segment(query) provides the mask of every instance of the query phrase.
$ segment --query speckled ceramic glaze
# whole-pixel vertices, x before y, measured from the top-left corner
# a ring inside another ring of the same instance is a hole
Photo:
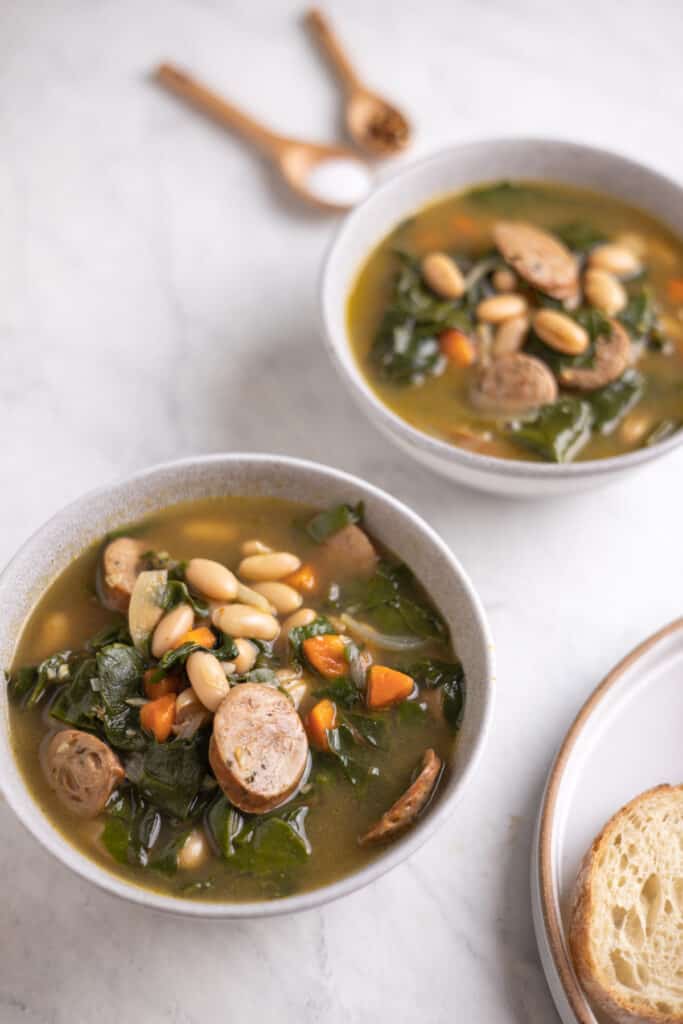
[[[386,406],[373,391],[356,362],[347,340],[346,303],[358,271],[373,248],[402,220],[428,203],[477,183],[501,179],[537,179],[562,182],[607,193],[657,216],[683,237],[683,187],[636,162],[597,148],[561,141],[518,139],[485,141],[459,145],[407,167],[377,190],[345,220],[329,253],[322,276],[320,302],[324,334],[332,360],[355,399],[373,422],[404,450],[438,472],[477,489],[517,497],[545,497],[558,496],[606,484],[668,452],[683,442],[683,431],[649,448],[605,459],[563,465],[507,460],[469,452],[415,429]]]
[[[450,776],[439,801],[406,836],[386,849],[386,853],[365,868],[323,888],[277,901],[244,903],[199,903],[161,895],[124,881],[102,869],[69,844],[44,815],[28,791],[13,756],[10,740],[6,685],[0,686],[0,783],[5,796],[23,823],[54,855],[79,874],[115,894],[158,909],[197,916],[228,917],[266,916],[312,907],[344,895],[372,881],[415,851],[451,812],[480,755],[490,721],[493,691],[493,659],[491,639],[482,606],[462,568],[441,539],[414,513],[386,493],[351,475],[310,462],[274,456],[232,454],[202,457],[156,466],[127,480],[88,494],[56,515],[26,543],[0,576],[0,667],[9,665],[22,626],[44,589],[86,546],[98,540],[108,531],[180,501],[228,494],[273,496],[323,506],[344,501],[365,503],[367,528],[402,558],[419,577],[450,627],[455,647],[463,662],[468,683],[464,717]]]

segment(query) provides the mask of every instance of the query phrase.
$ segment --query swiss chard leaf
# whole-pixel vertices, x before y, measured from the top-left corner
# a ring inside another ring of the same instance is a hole
[[[648,288],[643,288],[629,297],[626,307],[619,314],[617,319],[624,325],[635,340],[646,338],[657,324],[657,309],[653,294]]]
[[[363,785],[367,780],[370,774],[376,774],[376,770],[369,766],[362,754],[354,728],[346,722],[342,722],[333,729],[327,731],[329,754],[337,760],[348,780],[355,786]]]
[[[221,793],[210,809],[207,818],[210,830],[222,857],[237,871],[258,875],[282,875],[306,862],[311,851],[305,828],[305,820],[309,808],[303,806],[283,812],[247,820],[229,804]]]
[[[441,687],[453,679],[464,680],[464,670],[460,661],[448,662],[436,659],[424,658],[413,664],[407,671],[420,686],[427,689],[435,689]]]
[[[363,516],[363,503],[359,502],[355,507],[345,504],[334,506],[319,513],[307,523],[306,530],[309,536],[317,543],[321,543],[348,525],[355,524],[361,521]]]
[[[101,732],[101,701],[98,693],[92,685],[92,681],[97,678],[97,664],[94,658],[87,658],[78,665],[73,675],[71,682],[61,689],[50,709],[50,715],[63,723],[88,731]]]
[[[344,592],[341,601],[352,614],[363,613],[373,627],[386,634],[401,635],[410,634],[427,639],[442,639],[446,632],[445,625],[437,612],[423,603],[413,575],[405,564],[393,565],[387,562],[380,562],[377,571],[368,581],[353,585]]]
[[[624,417],[642,397],[645,383],[642,375],[633,369],[624,372],[621,378],[603,387],[590,392],[586,397],[586,401],[590,404],[593,415],[593,429],[604,435],[610,434]]]
[[[98,651],[96,658],[97,666],[97,677],[102,707],[102,722],[106,737],[113,746],[121,750],[140,750],[144,745],[145,739],[140,727],[139,718],[139,709],[130,705],[128,700],[142,696],[141,681],[144,665],[141,655],[134,647],[121,644],[112,644]]]
[[[150,867],[168,874],[174,873],[177,869],[177,855],[189,832],[187,828],[179,830],[164,819],[160,812],[128,787],[117,793],[106,809],[107,818],[101,839],[112,857],[120,863]]]
[[[8,690],[10,698],[25,710],[35,707],[42,701],[50,687],[59,684],[64,684],[71,678],[76,662],[74,656],[71,651],[66,650],[52,655],[45,659],[37,666],[29,666],[23,667],[9,677]]]
[[[130,757],[126,764],[126,773],[131,781],[154,806],[180,819],[186,819],[192,813],[208,768],[206,737],[200,732],[189,740],[179,738],[163,743],[149,741],[145,750]]]
[[[512,440],[538,454],[548,461],[558,463],[569,461],[577,454],[590,438],[593,417],[590,405],[585,401],[572,397],[564,397],[551,404],[541,407],[532,418],[512,424],[510,434]]]

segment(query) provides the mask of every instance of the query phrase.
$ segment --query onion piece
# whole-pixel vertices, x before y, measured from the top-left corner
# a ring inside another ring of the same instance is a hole
[[[354,638],[358,638],[380,649],[399,652],[420,649],[426,645],[426,641],[418,637],[391,635],[381,633],[371,626],[353,618],[347,613],[343,613],[340,617],[342,621]]]

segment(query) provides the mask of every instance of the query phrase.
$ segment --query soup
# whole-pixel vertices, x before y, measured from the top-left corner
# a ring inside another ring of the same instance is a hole
[[[370,385],[387,407],[414,427],[458,447],[503,458],[558,462],[604,458],[658,443],[683,425],[683,244],[663,224],[613,198],[559,184],[497,182],[438,201],[400,224],[371,254],[359,274],[348,302],[348,329],[353,352]]]
[[[465,679],[444,622],[411,572],[363,528],[362,507],[344,505],[322,511],[277,499],[228,497],[176,505],[85,551],[48,588],[23,629],[9,677],[11,737],[17,761],[34,796],[56,827],[83,853],[127,881],[182,898],[237,901],[275,898],[322,886],[363,866],[426,812],[448,768],[465,700]]]

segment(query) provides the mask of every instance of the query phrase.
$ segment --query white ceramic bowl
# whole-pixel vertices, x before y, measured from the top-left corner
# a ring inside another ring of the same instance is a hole
[[[400,447],[430,467],[459,482],[486,491],[520,497],[548,497],[582,490],[612,482],[683,443],[683,431],[653,447],[606,459],[563,465],[506,460],[465,451],[415,429],[384,405],[366,381],[349,346],[346,323],[346,301],[359,270],[371,251],[399,222],[429,203],[477,183],[500,179],[537,179],[561,182],[605,192],[650,212],[683,237],[683,187],[638,163],[598,148],[560,141],[519,139],[483,141],[459,145],[406,167],[378,188],[345,219],[332,245],[323,269],[320,300],[324,334],[332,360],[355,399],[374,423]]]
[[[122,880],[83,855],[56,830],[30,794],[14,759],[10,740],[6,685],[0,685],[0,784],[6,798],[24,824],[42,844],[71,869],[110,892],[153,908],[195,916],[226,917],[268,916],[313,907],[358,889],[405,859],[420,846],[453,809],[480,756],[491,719],[493,692],[493,645],[482,606],[460,564],[437,534],[407,507],[374,486],[348,474],[310,462],[270,455],[230,454],[194,458],[154,467],[125,480],[86,495],[49,520],[20,550],[0,577],[0,667],[8,667],[22,626],[46,586],[85,548],[109,531],[180,501],[228,494],[265,495],[297,500],[322,507],[342,501],[364,501],[367,527],[412,568],[445,618],[466,671],[467,689],[464,715],[449,778],[433,807],[415,827],[364,868],[332,884],[302,894],[271,902],[196,902],[161,895]]]

